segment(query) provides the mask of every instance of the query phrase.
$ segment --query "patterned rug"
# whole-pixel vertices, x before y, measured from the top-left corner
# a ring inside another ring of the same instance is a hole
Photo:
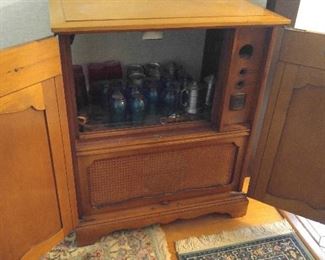
[[[241,229],[229,232],[223,232],[219,234],[198,237],[194,237],[176,242],[176,250],[178,254],[178,259],[182,260],[249,260],[253,259],[262,260],[312,260],[314,259],[286,221],[282,221],[271,224],[265,225]]]
[[[83,247],[77,247],[75,240],[75,233],[72,233],[68,236],[59,244],[44,256],[40,259],[45,260],[99,260],[165,260],[170,258],[164,233],[158,225],[153,226],[142,229],[121,231],[112,233],[109,235],[102,238],[94,244]]]

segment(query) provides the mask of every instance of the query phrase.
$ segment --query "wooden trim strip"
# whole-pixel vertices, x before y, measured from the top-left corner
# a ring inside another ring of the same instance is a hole
[[[70,141],[68,122],[66,107],[62,76],[61,75],[54,78],[57,98],[61,132],[62,132],[62,144],[64,152],[65,166],[66,177],[68,189],[70,205],[71,210],[72,222],[72,228],[76,227],[78,223],[77,201],[76,196],[76,188],[74,178],[74,171],[73,162],[72,149]]]
[[[62,240],[64,239],[64,233],[62,228],[60,231],[59,231],[48,239],[31,248],[22,258],[22,260],[31,260],[40,259],[41,256],[44,255],[44,252],[48,252],[49,251],[57,244]]]
[[[180,2],[168,0],[163,3],[164,9],[159,5],[148,7],[146,1],[139,1],[136,5],[137,10],[148,10],[146,15],[142,15],[137,11],[132,11],[135,5],[124,1],[119,1],[119,3],[106,1],[101,3],[101,7],[92,7],[92,1],[83,1],[75,3],[59,0],[50,0],[50,5],[51,27],[53,32],[62,34],[77,33],[142,30],[163,29],[200,28],[220,28],[242,26],[254,26],[277,25],[289,24],[290,20],[275,13],[269,11],[243,0],[219,1],[212,3],[201,4],[197,1],[189,0]],[[87,13],[82,12],[83,9],[88,10]],[[177,10],[173,13],[168,10]],[[114,13],[114,9],[119,10]],[[109,14],[113,12],[114,16]],[[165,15],[161,15],[164,11]],[[127,5],[128,9],[125,12]]]
[[[36,110],[45,110],[45,105],[44,101],[42,85],[41,84],[37,84],[22,90],[3,97],[0,100],[0,114],[7,113],[11,113],[18,112],[26,110],[31,107],[35,109]]]
[[[55,85],[55,80],[52,78],[42,83],[44,90],[45,88],[44,95],[45,103],[48,104],[46,111],[46,116],[48,128],[49,142],[55,175],[56,184],[61,216],[62,223],[65,234],[69,233],[73,227],[73,221],[71,215],[71,209],[69,193],[69,188],[67,182],[67,176],[65,164],[65,159],[63,151],[63,144],[62,135],[66,134],[68,133],[62,133],[60,122]]]
[[[0,97],[4,96],[53,77],[62,73],[61,72],[59,50],[56,38],[52,37],[47,39],[33,42],[25,45],[11,48],[0,51],[0,76],[1,80],[0,93]]]
[[[227,142],[227,140],[249,136],[249,132],[245,131],[241,131],[224,134],[217,134],[212,131],[206,131],[201,133],[191,134],[184,136],[180,135],[171,137],[159,138],[153,138],[141,140],[133,142],[128,142],[123,144],[118,142],[111,143],[106,140],[95,142],[77,142],[76,147],[77,152],[77,156],[83,156],[95,154],[97,155],[126,150],[129,151],[135,149],[148,149],[151,147],[163,147],[171,145],[179,145],[202,141],[203,142],[210,142],[214,141],[223,142]]]
[[[245,176],[249,176],[248,172],[250,164],[253,158],[254,146],[258,141],[258,130],[259,132],[258,126],[259,122],[258,120],[261,116],[261,112],[263,104],[265,100],[265,96],[267,84],[267,80],[269,76],[269,72],[272,60],[272,55],[273,55],[276,42],[276,38],[278,34],[278,28],[273,28],[268,32],[267,41],[267,46],[265,46],[266,53],[266,57],[263,64],[263,70],[261,71],[260,82],[259,81],[260,89],[258,95],[257,106],[256,104],[257,109],[252,121],[251,137],[248,143],[247,151],[244,160],[243,168],[242,172],[241,187],[243,184]]]

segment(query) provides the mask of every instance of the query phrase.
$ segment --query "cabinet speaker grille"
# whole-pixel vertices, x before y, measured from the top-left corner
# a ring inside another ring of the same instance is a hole
[[[135,154],[127,156],[97,160],[94,161],[88,169],[88,180],[91,206],[95,207],[101,207],[105,205],[113,204],[138,198],[152,197],[184,191],[230,184],[236,159],[237,147],[233,144],[215,145],[202,146],[173,150],[175,151],[158,151],[151,153]]]

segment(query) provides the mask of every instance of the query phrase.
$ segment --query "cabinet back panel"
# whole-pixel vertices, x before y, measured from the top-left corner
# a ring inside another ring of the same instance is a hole
[[[200,29],[194,30],[163,30],[163,39],[157,40],[142,40],[143,32],[124,32],[104,34],[88,34],[76,35],[75,39],[72,46],[72,55],[74,64],[85,64],[93,62],[101,62],[109,60],[119,60],[123,65],[132,64],[143,64],[153,62],[165,63],[170,61],[174,61],[182,65],[195,79],[199,79],[201,67],[205,36],[206,30]]]

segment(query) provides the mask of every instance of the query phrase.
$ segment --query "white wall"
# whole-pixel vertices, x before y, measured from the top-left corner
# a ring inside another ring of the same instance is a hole
[[[266,7],[267,0],[249,0],[252,2],[263,7]]]
[[[34,40],[46,37],[52,34],[50,28],[49,22],[48,7],[48,0],[0,0],[0,49],[28,42]]]
[[[21,0],[1,0],[0,3],[0,8],[7,6],[11,4],[13,4],[20,1]]]
[[[325,34],[325,17],[324,13],[325,9],[325,1],[323,0],[301,0],[295,26],[295,28]]]

